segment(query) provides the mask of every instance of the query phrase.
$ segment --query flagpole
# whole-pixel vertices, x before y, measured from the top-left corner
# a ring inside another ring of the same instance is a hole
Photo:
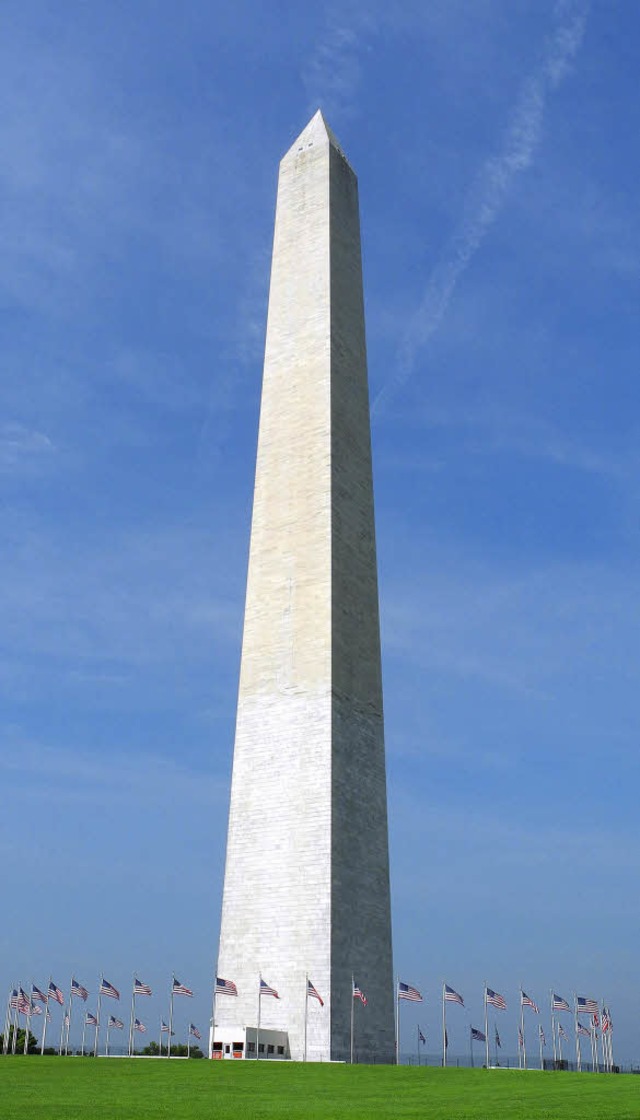
[[[419,1068],[420,1066],[420,1027],[418,1023],[417,1032],[417,1062]]]
[[[12,1055],[16,1054],[17,1039],[17,1035],[19,1023],[19,1012],[17,1006],[14,1010],[14,1026],[12,1040]],[[18,990],[20,987],[18,985]]]
[[[558,1060],[562,1063],[562,1037],[560,1033],[560,1024],[558,1019],[556,1026],[557,1039],[558,1055]]]
[[[28,1001],[29,1010],[27,1015],[25,1015],[25,1036],[24,1041],[23,1054],[26,1055],[28,1051],[28,1042],[30,1031],[32,1000],[33,983],[32,981],[29,986],[29,1003]]]
[[[354,976],[352,973],[351,1009],[350,1026],[350,1063],[353,1064],[354,1046],[354,991],[355,985]]]
[[[470,1064],[471,1068],[474,1068],[473,1043],[473,1029],[470,1022],[469,1025],[469,1036],[470,1058]]]
[[[5,1023],[3,1035],[3,1054],[7,1055],[8,1043],[9,1028],[11,1013],[11,999],[13,988],[10,987],[7,1002],[7,1006],[5,1018]]]
[[[68,1055],[69,1047],[70,1028],[72,1017],[72,1009],[73,1005],[72,1000],[73,994],[73,990],[70,986],[69,1003],[69,1009],[68,1020],[66,1030],[65,1055]]]
[[[71,982],[70,980],[69,994],[66,1012],[63,1008],[63,1017],[61,1029],[59,1052],[59,1056],[62,1055],[64,1046],[65,1032],[67,1021],[67,1017],[70,1011],[71,995]]]
[[[575,992],[573,993],[574,999],[574,1025],[576,1041],[576,1052],[578,1072],[581,1072],[582,1067],[581,1058],[581,1050],[580,1039],[578,1029],[577,998]]]
[[[305,1005],[304,1028],[304,1055],[303,1060],[307,1063],[307,1030],[308,1008],[308,974],[307,972],[305,982]]]
[[[98,996],[96,1018],[96,1022],[94,1038],[94,1057],[97,1057],[101,1010],[102,993],[101,989],[103,980],[104,978],[102,973],[98,992]]]
[[[212,1011],[210,1035],[210,1048],[209,1057],[211,1060],[213,1053],[213,1045],[215,1041],[215,1020],[216,998],[217,976],[217,971],[216,973],[216,977],[214,981],[212,997]]]
[[[443,1040],[443,1059],[442,1063],[444,1069],[447,1064],[447,1042],[446,1019],[445,987],[445,985],[443,981],[442,996],[442,1018]]]
[[[260,1055],[259,1046],[260,1031],[261,1019],[261,999],[262,977],[260,972],[259,975],[258,1004],[258,1020],[257,1027],[256,1050],[256,1060],[259,1060],[259,1053]]]
[[[487,990],[487,984],[485,979],[484,992],[484,1014],[485,1033],[486,1055],[486,1066],[488,1070],[490,1065],[489,1044],[488,1019]]]
[[[538,1032],[539,1036],[540,1063],[540,1068],[542,1071],[544,1067],[543,1064],[543,1048],[542,1035],[541,1031],[542,1029],[540,1023]]]
[[[132,979],[132,997],[130,1021],[128,1052],[128,1056],[131,1057],[133,1045],[133,1028],[135,1012],[135,982],[136,976],[134,972]]]
[[[175,978],[175,974],[173,974],[170,1001],[170,1008],[169,1027],[167,1051],[167,1057],[170,1058],[171,1050],[171,1039],[172,1035],[173,1013],[174,992]]]
[[[553,992],[551,989],[549,994],[550,1000],[551,1027],[552,1031],[552,1042],[553,1052],[554,1068],[557,1061],[556,1037],[555,1028],[555,1018],[554,1005]]]
[[[188,1033],[187,1044],[187,1058],[191,1057],[190,1056],[190,1048],[191,1028],[191,1024],[189,1023]]]
[[[45,1004],[45,1010],[43,1032],[41,1043],[41,1057],[44,1053],[47,1027],[47,1023],[49,1012],[50,986],[52,982],[52,977],[50,974]]]
[[[85,1013],[83,1019],[82,1041],[81,1046],[81,1056],[84,1057],[85,1042],[86,1022],[87,1015],[85,1009]]]
[[[399,1063],[399,1007],[400,1003],[399,998],[399,976],[396,976],[396,1003],[395,1040],[396,1062],[397,1066]]]
[[[106,1036],[105,1053],[105,1057],[109,1057],[109,1035],[111,1023],[111,1016],[110,1014],[107,1021]]]
[[[521,1035],[522,1039],[521,1052],[521,1068],[526,1069],[527,1068],[526,1061],[526,1045],[525,1038],[524,1015],[523,992],[521,987],[520,991],[521,999]]]
[[[161,1017],[160,1022],[159,1044],[159,1053],[161,1057],[162,1055],[162,1025],[163,1021]]]

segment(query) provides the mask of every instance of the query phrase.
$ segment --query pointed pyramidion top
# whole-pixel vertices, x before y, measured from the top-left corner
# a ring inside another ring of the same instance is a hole
[[[325,119],[321,110],[319,108],[283,158],[297,155],[302,151],[315,145],[327,143],[335,148],[348,163],[348,161],[343,149]]]

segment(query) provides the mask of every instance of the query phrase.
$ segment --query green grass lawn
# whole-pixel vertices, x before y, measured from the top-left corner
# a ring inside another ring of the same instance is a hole
[[[420,1117],[426,1120],[543,1120],[581,1120],[640,1120],[640,1078],[629,1075],[603,1075],[455,1069],[432,1069],[274,1063],[61,1058],[0,1057],[0,1120],[156,1120],[261,1120],[282,1117],[303,1120],[332,1120],[336,1118]]]

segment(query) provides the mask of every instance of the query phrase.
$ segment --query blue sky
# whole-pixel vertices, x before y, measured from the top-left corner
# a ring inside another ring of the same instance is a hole
[[[511,1007],[500,1019],[505,1049],[514,1053],[519,984],[542,1004],[550,987],[610,1001],[618,1058],[636,1059],[634,977],[638,923],[638,487],[639,105],[633,44],[640,28],[636,5],[529,0],[444,0],[303,5],[279,3],[46,3],[5,1],[1,42],[0,372],[0,759],[4,807],[0,828],[7,905],[0,940],[3,981],[68,982],[72,970],[94,993],[99,969],[124,990],[132,973],[165,992],[172,970],[198,993],[179,1014],[205,1027],[216,952],[271,244],[278,161],[320,105],[359,175],[373,425],[388,757],[395,957],[401,977],[422,988],[428,1002],[404,1009],[404,1046],[411,1046],[418,1020],[437,1051],[441,980],[463,992],[470,1011],[450,1014],[451,1047],[465,1054],[469,1021],[480,1027],[483,980],[506,995]],[[168,1002],[156,996],[142,1009],[153,1032]]]

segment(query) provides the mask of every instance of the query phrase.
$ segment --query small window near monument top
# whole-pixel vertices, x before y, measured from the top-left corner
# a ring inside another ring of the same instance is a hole
[[[258,1049],[259,1053],[264,1053],[264,1044],[260,1043]]]
[[[251,1053],[255,1053],[255,1042],[248,1042],[247,1045],[247,1051]]]
[[[278,1055],[284,1055],[284,1046],[278,1046],[277,1051]]]
[[[274,1046],[275,1045],[269,1044],[267,1049],[267,1053],[269,1054],[273,1054],[274,1052]]]

